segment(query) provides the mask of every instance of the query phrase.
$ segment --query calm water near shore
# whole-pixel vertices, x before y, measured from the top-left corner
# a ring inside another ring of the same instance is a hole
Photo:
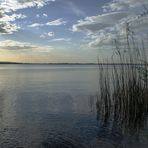
[[[109,123],[102,125],[100,125],[99,119],[96,108],[96,103],[98,87],[99,70],[97,65],[28,65],[2,64],[0,67],[0,148],[15,148],[19,147],[24,148],[93,148],[148,148],[148,129],[147,114],[141,126],[141,122],[139,128],[133,128],[130,130],[122,130],[122,126],[117,124],[113,126]]]

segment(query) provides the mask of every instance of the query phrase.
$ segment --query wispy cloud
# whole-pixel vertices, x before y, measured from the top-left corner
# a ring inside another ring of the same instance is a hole
[[[47,2],[53,2],[56,0],[2,0],[0,4],[0,7],[6,12],[17,11],[15,10],[27,8],[34,7],[36,6],[40,8],[41,7],[42,7],[47,4],[49,3]]]
[[[55,33],[53,32],[47,32],[49,33],[44,33],[40,35],[40,39],[41,38],[54,37],[55,35]]]
[[[46,35],[45,34],[41,34],[40,37],[40,38],[44,38],[42,39],[46,38]]]
[[[36,14],[36,17],[39,18],[41,16],[38,14]]]
[[[83,11],[76,5],[72,2],[71,1],[67,1],[65,2],[67,6],[66,5],[67,10],[68,8],[70,12],[71,11],[78,16],[84,16],[82,17],[86,16],[85,12]]]
[[[146,0],[114,0],[104,6],[103,7],[103,8],[105,12],[110,11],[117,11],[133,8],[142,7],[142,5],[147,5],[148,3],[148,1]]]
[[[53,39],[48,42],[59,42],[63,41],[66,42],[70,42],[71,40],[71,38],[55,38],[57,39]]]
[[[35,27],[40,27],[45,26],[45,24],[35,23],[32,24],[27,26],[32,28]]]
[[[49,26],[58,26],[63,25],[67,23],[67,21],[65,21],[61,18],[51,21],[47,22],[46,25]]]
[[[67,21],[65,21],[61,18],[59,19],[55,19],[57,20],[50,21],[44,24],[42,23],[35,23],[27,26],[30,27],[36,27],[49,26],[59,26],[63,25],[67,23]]]
[[[36,14],[37,19],[38,18],[43,17],[47,17],[49,16],[45,13],[41,14]]]
[[[18,50],[26,52],[25,51],[29,52],[27,51],[32,52],[50,52],[53,48],[49,46],[40,46],[34,45],[30,43],[26,42],[21,42],[13,40],[3,40],[5,41],[1,41],[0,44],[0,50],[8,50],[13,51],[11,50],[15,50],[19,51]]]
[[[48,17],[48,15],[44,13],[43,16],[44,17]]]

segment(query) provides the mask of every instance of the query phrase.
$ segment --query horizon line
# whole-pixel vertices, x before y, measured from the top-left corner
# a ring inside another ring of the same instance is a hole
[[[102,63],[89,63],[91,62],[87,63],[76,62],[74,63],[64,63],[66,62],[60,63],[41,63],[31,62],[33,63],[25,62],[13,62],[1,61],[0,64],[26,64],[30,65],[28,64],[32,65],[30,64],[35,65],[145,65],[141,63],[104,63],[106,62]]]

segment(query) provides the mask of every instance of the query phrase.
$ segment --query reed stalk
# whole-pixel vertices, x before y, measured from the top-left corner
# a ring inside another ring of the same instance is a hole
[[[146,47],[143,41],[141,41],[141,45],[138,44],[133,32],[131,30],[128,23],[127,23],[126,27],[126,31],[125,42],[123,46],[118,39],[114,41],[114,53],[116,53],[112,58],[112,66],[108,63],[104,66],[98,59],[100,75],[99,82],[99,94],[97,97],[97,101],[96,105],[98,114],[98,117],[103,125],[110,120],[113,122],[117,122],[121,125],[126,129],[137,128],[141,126],[143,122],[144,117],[148,110],[148,73],[146,53]],[[114,61],[114,56],[118,57],[120,65],[115,63]]]

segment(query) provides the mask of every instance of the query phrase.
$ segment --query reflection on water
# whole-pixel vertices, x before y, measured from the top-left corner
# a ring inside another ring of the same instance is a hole
[[[146,147],[148,146],[148,140],[147,133],[148,135],[147,127],[148,129],[147,114],[147,102],[146,98],[143,99],[142,97],[136,96],[138,99],[139,97],[138,102],[136,98],[132,96],[127,99],[123,99],[121,104],[119,104],[119,100],[120,102],[123,94],[118,93],[117,95],[113,95],[113,98],[104,96],[100,97],[102,95],[97,95],[96,107],[97,111],[97,117],[99,128],[101,132],[99,132],[99,137],[104,137],[107,141],[112,140],[113,143],[114,141],[114,144],[118,144],[118,147]],[[103,136],[102,135],[103,132]]]
[[[146,119],[146,115],[141,118],[145,120],[133,121],[133,128],[136,122],[138,126],[137,127],[132,129],[137,132],[130,132],[124,128],[110,116],[105,117],[105,122],[102,122],[103,116],[100,115],[96,106],[97,99],[96,94],[98,86],[98,70],[97,66],[71,66],[73,67],[65,66],[61,67],[51,66],[38,66],[7,65],[3,66],[0,66],[0,148],[14,148],[18,147],[27,148],[96,148],[135,147],[139,147],[143,148],[148,146],[148,129]]]

